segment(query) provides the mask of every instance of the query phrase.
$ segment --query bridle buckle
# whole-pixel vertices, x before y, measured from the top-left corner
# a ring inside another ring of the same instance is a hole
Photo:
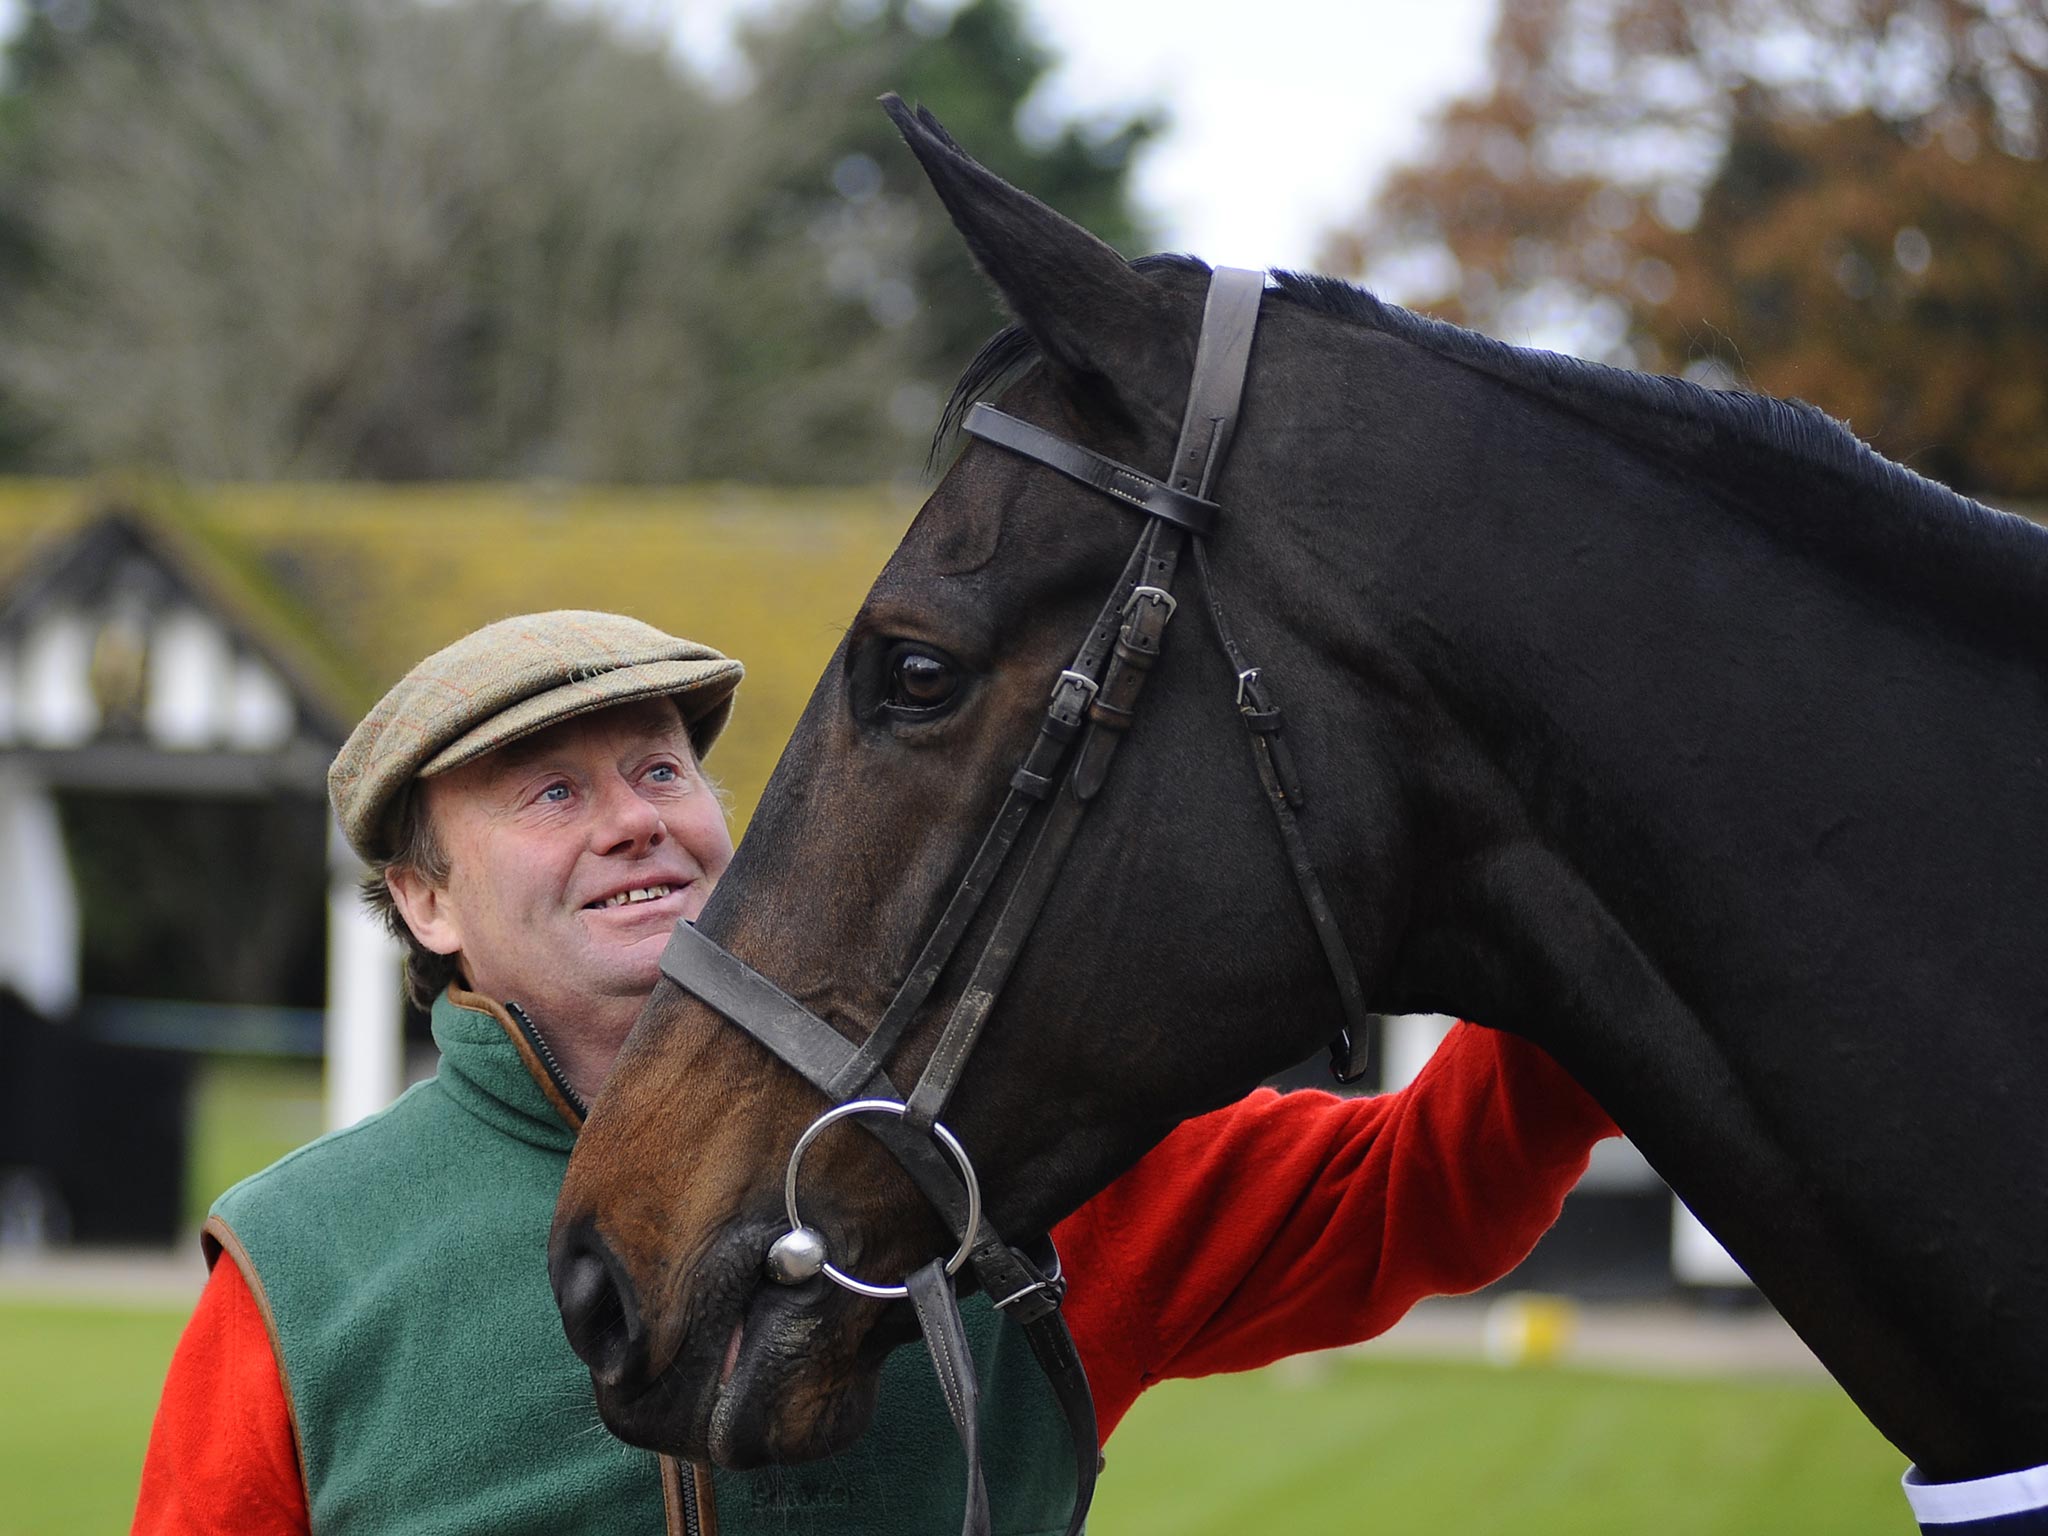
[[[997,1311],[1007,1311],[1014,1306],[1022,1305],[1017,1315],[1020,1320],[1029,1321],[1034,1317],[1058,1310],[1064,1299],[1068,1283],[1063,1275],[1056,1271],[1052,1275],[1043,1277],[1020,1288],[1009,1295],[992,1303]]]
[[[1122,625],[1119,649],[1136,654],[1125,659],[1134,660],[1135,656],[1156,657],[1159,653],[1166,628],[1178,605],[1170,592],[1155,586],[1141,585],[1134,588],[1121,609]]]
[[[1177,609],[1177,600],[1168,590],[1148,585],[1140,585],[1134,588],[1121,609],[1120,617],[1128,618],[1137,604],[1142,601],[1163,605],[1166,612],[1160,622],[1162,628],[1170,621]]]
[[[1016,1319],[1028,1323],[1038,1316],[1058,1310],[1063,1302],[1068,1286],[1058,1249],[1048,1242],[1046,1246],[1051,1250],[1051,1265],[1047,1271],[991,1304],[999,1311],[1007,1311],[1014,1306],[1018,1307]],[[1036,1273],[1035,1268],[1019,1250],[1011,1249],[1012,1253],[1025,1264],[1026,1273]]]
[[[1049,712],[1056,718],[1068,724],[1077,724],[1100,690],[1098,682],[1087,674],[1071,669],[1063,669],[1050,696]],[[1068,697],[1070,693],[1079,694],[1077,699]]]

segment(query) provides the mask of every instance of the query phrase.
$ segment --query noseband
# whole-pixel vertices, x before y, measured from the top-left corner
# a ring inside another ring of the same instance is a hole
[[[818,1088],[832,1105],[797,1141],[784,1178],[789,1231],[766,1259],[771,1278],[795,1284],[819,1273],[864,1295],[913,1301],[971,1470],[964,1536],[983,1536],[989,1516],[977,1445],[976,1381],[949,1276],[965,1262],[996,1305],[1021,1324],[1065,1412],[1076,1455],[1077,1496],[1068,1536],[1081,1530],[1099,1466],[1093,1401],[1059,1308],[1065,1287],[1049,1242],[1030,1252],[1009,1246],[981,1218],[977,1181],[964,1150],[938,1118],[1051,890],[1057,870],[1125,735],[1177,604],[1171,590],[1183,545],[1189,545],[1213,629],[1235,676],[1235,701],[1309,917],[1334,976],[1346,1023],[1331,1046],[1332,1068],[1347,1083],[1367,1070],[1368,1016],[1360,983],[1295,819],[1304,798],[1283,737],[1280,709],[1235,641],[1215,593],[1202,540],[1214,531],[1222,510],[1207,497],[1235,429],[1265,274],[1221,267],[1212,274],[1183,423],[1171,470],[1163,481],[980,403],[966,416],[965,431],[1057,471],[1149,516],[1139,539],[1087,636],[1054,685],[1037,736],[1011,778],[1007,796],[970,866],[874,1031],[857,1046],[688,923],[677,925],[660,963],[667,978],[743,1029]],[[857,1280],[827,1264],[824,1239],[801,1222],[796,1197],[798,1164],[828,1123],[855,1116],[898,1159],[961,1243],[951,1261],[934,1260],[896,1287]],[[884,1070],[904,1032],[948,966],[1035,810],[1046,807],[1020,869],[926,1067],[907,1097],[899,1094]]]

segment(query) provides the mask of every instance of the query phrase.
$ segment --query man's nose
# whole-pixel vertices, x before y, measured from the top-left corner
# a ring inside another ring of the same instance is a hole
[[[610,780],[600,798],[595,836],[600,851],[609,852],[655,846],[666,836],[666,828],[658,809],[639,793],[629,781],[620,778]]]

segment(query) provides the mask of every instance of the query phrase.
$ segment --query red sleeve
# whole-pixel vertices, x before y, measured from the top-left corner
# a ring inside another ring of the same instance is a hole
[[[146,1453],[133,1532],[141,1536],[308,1536],[309,1518],[289,1408],[265,1322],[251,1291],[235,1262],[224,1256],[215,1266],[174,1353]]]
[[[1598,1138],[1618,1133],[1609,1117],[1538,1047],[1504,1034],[1461,1023],[1453,1029],[1415,1082],[1401,1092],[1351,1100],[1309,1090],[1282,1095],[1267,1090],[1185,1124],[1053,1233],[1072,1280],[1065,1311],[1095,1396],[1104,1439],[1144,1388],[1161,1379],[1248,1369],[1290,1354],[1357,1341],[1383,1332],[1423,1296],[1474,1290],[1512,1269],[1554,1221]]]

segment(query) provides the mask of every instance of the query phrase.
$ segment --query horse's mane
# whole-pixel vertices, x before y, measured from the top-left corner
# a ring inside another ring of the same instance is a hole
[[[2048,607],[2048,530],[1960,495],[1877,453],[1842,424],[1810,404],[1736,390],[1710,389],[1676,377],[1628,371],[1553,352],[1522,348],[1392,304],[1353,284],[1313,274],[1275,271],[1276,296],[1313,313],[1377,330],[1526,392],[1679,469],[1691,480],[1728,489],[1737,503],[1768,514],[1774,530],[1805,543],[1860,551],[1889,578],[1970,603],[1975,619],[2008,618],[2037,644],[2045,633],[2040,614]],[[953,440],[968,408],[1038,362],[1039,352],[1028,333],[1015,324],[994,336],[967,366],[947,403],[933,446],[934,463]],[[1132,265],[1142,271],[1208,273],[1207,265],[1190,256],[1143,257]]]

